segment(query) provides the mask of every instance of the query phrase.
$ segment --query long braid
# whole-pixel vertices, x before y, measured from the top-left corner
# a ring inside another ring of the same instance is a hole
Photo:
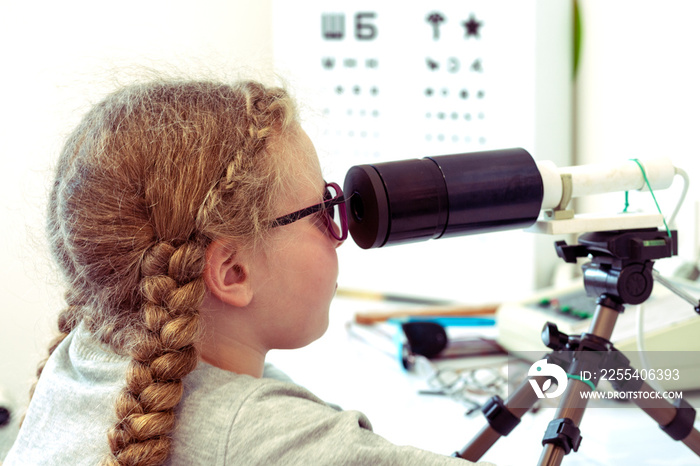
[[[120,394],[116,406],[116,411],[119,422],[109,433],[110,448],[114,456],[107,464],[123,464],[156,465],[165,461],[170,449],[170,436],[175,424],[174,408],[180,401],[183,391],[182,378],[194,369],[199,359],[195,345],[199,338],[200,330],[200,319],[197,310],[204,296],[205,288],[201,275],[204,265],[204,251],[197,245],[185,244],[176,249],[168,243],[159,243],[149,250],[144,259],[141,269],[142,275],[140,290],[144,297],[142,312],[143,321],[142,334],[132,350],[132,359],[126,377],[126,386]]]

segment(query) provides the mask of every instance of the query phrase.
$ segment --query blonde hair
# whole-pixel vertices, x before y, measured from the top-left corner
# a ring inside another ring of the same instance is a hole
[[[283,183],[284,166],[267,147],[271,138],[296,126],[297,114],[291,98],[284,90],[249,81],[230,84],[173,81],[131,85],[112,94],[90,110],[68,140],[59,159],[48,211],[48,232],[54,256],[67,280],[66,307],[57,318],[60,335],[50,346],[50,353],[80,321],[102,342],[131,358],[124,387],[115,403],[117,421],[107,436],[111,453],[105,464],[163,464],[170,452],[170,438],[175,426],[175,410],[183,394],[182,379],[198,365],[197,345],[202,334],[199,311],[205,292],[203,274],[206,248],[214,238],[232,238],[250,246],[263,236],[273,217],[273,207]]]

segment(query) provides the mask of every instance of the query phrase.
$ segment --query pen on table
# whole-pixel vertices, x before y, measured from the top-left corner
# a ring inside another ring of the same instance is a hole
[[[410,307],[390,310],[368,311],[359,312],[355,314],[355,323],[367,325],[386,321],[392,318],[398,318],[414,316],[434,316],[439,317],[472,316],[491,315],[495,314],[498,306],[493,304],[481,305],[459,305],[452,301],[433,298],[428,298],[365,290],[338,288],[336,295],[342,297],[367,300],[396,302],[426,306],[414,308]]]
[[[412,315],[404,317],[393,317],[387,320],[390,322],[399,324],[409,322],[429,322],[438,324],[444,327],[462,327],[485,326],[492,326],[496,324],[495,318],[491,317],[473,316],[463,316],[459,315],[455,316],[419,316]]]
[[[366,300],[380,301],[397,302],[411,304],[431,306],[445,306],[454,304],[453,301],[441,299],[406,295],[393,293],[389,293],[369,290],[364,290],[340,288],[336,292],[336,296],[350,298]]]
[[[355,315],[355,322],[362,324],[372,324],[389,320],[395,318],[420,317],[441,317],[445,318],[450,317],[475,317],[495,314],[497,309],[497,305],[471,306],[462,305],[464,306],[438,306],[423,308],[406,308],[383,311],[373,311],[357,312]]]

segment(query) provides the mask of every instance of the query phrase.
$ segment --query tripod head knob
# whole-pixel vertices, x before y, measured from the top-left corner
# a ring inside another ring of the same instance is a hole
[[[606,294],[618,297],[621,302],[635,305],[640,304],[647,300],[652,293],[654,280],[652,275],[653,265],[652,260],[641,263],[630,263],[623,266],[612,264],[599,258],[593,258],[592,262],[582,265],[585,287],[589,295],[601,295]]]
[[[548,347],[556,351],[561,350],[565,348],[569,342],[569,335],[559,331],[557,325],[551,322],[546,322],[543,328],[541,336],[544,344]]]
[[[647,229],[594,232],[579,236],[579,245],[568,245],[563,241],[557,241],[555,245],[558,256],[570,263],[575,263],[579,257],[588,257],[592,260],[582,266],[587,294],[592,296],[604,294],[617,297],[622,303],[639,304],[645,301],[651,295],[654,281],[652,273],[654,260],[673,256],[677,254],[677,231],[668,232],[651,228]]]

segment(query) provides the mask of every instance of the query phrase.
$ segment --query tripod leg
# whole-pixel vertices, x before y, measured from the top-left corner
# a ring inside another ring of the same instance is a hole
[[[543,440],[544,447],[538,465],[557,465],[561,464],[563,457],[572,450],[577,451],[581,439],[578,427],[582,419],[588,401],[587,397],[581,394],[585,391],[591,391],[590,386],[578,380],[570,379],[555,414],[554,420],[550,422]]]
[[[489,423],[466,445],[459,451],[453,454],[453,456],[477,462],[495,443],[501,437],[509,434],[517,425],[524,414],[539,400],[527,378],[526,378],[505,402],[495,395],[482,409]],[[538,384],[543,384],[547,377],[535,377]]]
[[[645,382],[633,379],[628,381],[611,381],[614,388],[619,391],[633,393],[629,397],[636,405],[657,422],[662,430],[675,440],[680,440],[700,457],[700,432],[694,428],[696,410],[686,402],[680,399],[675,404],[671,404]],[[590,386],[580,380],[570,379],[554,420],[551,422],[543,441],[545,445],[538,465],[560,465],[564,456],[572,449],[576,451],[580,440],[579,425],[589,399],[583,392],[591,390]],[[600,367],[612,368],[635,372],[624,355],[611,347],[609,357]],[[597,353],[586,352],[581,355],[590,358]]]
[[[657,392],[646,383],[643,383],[637,392],[641,395],[632,399],[635,404],[659,424],[660,428],[675,440],[680,440],[700,457],[700,432],[693,427],[695,419],[695,410],[686,402],[680,399],[674,404],[669,403],[668,401],[662,398],[656,398]]]
[[[564,393],[557,409],[554,420],[550,422],[542,442],[544,447],[538,465],[560,465],[562,458],[572,450],[577,452],[581,439],[579,427],[589,398],[582,393],[592,391],[592,387],[579,379],[569,379]],[[622,309],[621,305],[603,294],[598,300],[595,313],[590,325],[589,334],[583,334],[573,355],[572,364],[568,373],[576,375],[585,370],[594,372],[600,365],[608,351],[607,346],[617,318]]]
[[[700,457],[700,432],[694,426],[696,411],[691,405],[682,399],[678,399],[673,404],[668,401],[658,392],[643,380],[629,379],[631,380],[611,380],[612,387],[619,392],[630,393],[629,397],[637,406],[658,423],[660,428],[674,440],[680,440]],[[638,373],[629,363],[629,360],[620,352],[616,350],[612,354],[616,369],[621,369],[623,373]]]

